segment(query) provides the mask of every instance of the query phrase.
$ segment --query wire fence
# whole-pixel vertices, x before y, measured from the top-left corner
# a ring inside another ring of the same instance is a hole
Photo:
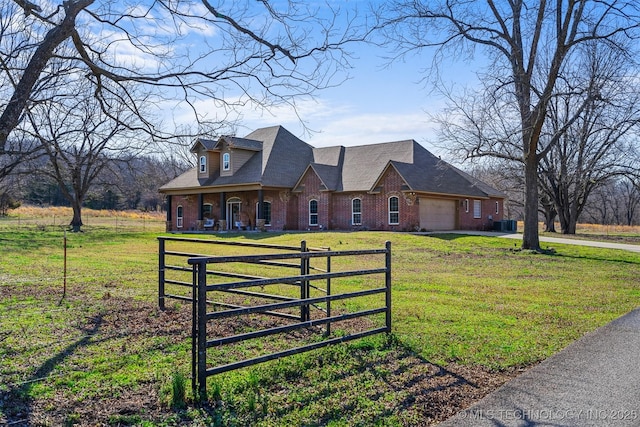
[[[138,214],[111,212],[103,213],[99,211],[91,211],[82,215],[83,227],[89,229],[101,229],[119,232],[161,232],[165,231],[166,223],[163,216],[156,214]],[[69,229],[72,217],[70,214],[56,214],[30,215],[16,214],[5,217],[0,217],[0,231],[14,230],[29,231],[55,231]]]

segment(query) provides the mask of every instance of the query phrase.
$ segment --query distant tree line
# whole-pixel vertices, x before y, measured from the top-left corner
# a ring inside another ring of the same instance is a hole
[[[81,206],[92,209],[160,211],[164,209],[164,196],[157,191],[159,187],[180,174],[190,167],[188,158],[174,155],[170,156],[160,156],[143,155],[125,160],[105,159],[105,166],[91,183]],[[16,167],[0,181],[0,214],[6,215],[8,210],[18,207],[22,204],[40,206],[71,206],[73,202],[66,197],[62,185],[70,187],[71,183],[61,183],[50,173],[53,167],[49,158],[43,153]]]
[[[636,226],[640,225],[640,182],[634,174],[629,174],[612,177],[599,181],[597,186],[593,187],[583,203],[575,223]],[[506,218],[522,221],[524,214],[523,192],[522,183],[513,169],[502,163],[475,165],[469,172],[476,177],[485,181],[506,194],[508,198],[505,203],[504,212]],[[544,223],[544,231],[549,232],[561,232],[566,234],[575,234],[575,229],[570,233],[559,220],[555,203],[545,193],[542,188],[538,212],[540,221]],[[560,230],[556,230],[555,223],[560,223]],[[574,200],[568,199],[567,203],[572,204]]]

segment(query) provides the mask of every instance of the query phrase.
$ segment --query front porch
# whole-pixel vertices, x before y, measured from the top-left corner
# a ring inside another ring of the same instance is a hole
[[[210,193],[204,193],[188,195],[167,195],[167,212],[166,231],[171,232],[209,232],[242,231],[277,229],[278,230],[286,229],[288,214],[291,210],[282,199],[288,202],[289,198],[281,198],[276,191],[256,190],[255,191]]]

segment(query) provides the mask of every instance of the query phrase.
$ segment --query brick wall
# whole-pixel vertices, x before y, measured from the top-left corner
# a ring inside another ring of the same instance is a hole
[[[371,194],[365,191],[348,193],[330,193],[321,191],[321,179],[310,169],[301,181],[304,190],[299,194],[298,213],[299,218],[297,228],[303,230],[325,228],[336,230],[413,230],[419,225],[419,212],[415,199],[402,193],[403,180],[394,168],[389,168],[379,183],[380,191],[376,194]],[[393,196],[398,197],[399,207],[399,225],[389,225],[388,198]],[[319,225],[315,227],[309,225],[309,200],[318,200],[318,219]],[[357,225],[352,224],[352,201],[356,198],[361,199],[361,224]]]
[[[331,222],[330,220],[332,212],[329,205],[330,199],[329,193],[321,190],[322,183],[320,179],[310,168],[305,174],[300,183],[299,188],[303,188],[303,191],[297,195],[297,211],[296,209],[297,223],[293,229],[304,230],[315,230],[331,228]],[[316,200],[318,204],[318,225],[313,226],[309,224],[309,201]]]
[[[493,230],[493,221],[499,221],[503,219],[503,201],[498,199],[490,199],[480,200],[481,206],[481,211],[480,218],[474,218],[474,199],[470,198],[468,199],[463,199],[460,201],[459,218],[459,228],[463,230]],[[468,212],[465,212],[465,200],[468,200],[469,207]],[[496,203],[498,203],[498,213],[496,213]]]
[[[343,230],[372,230],[411,231],[419,228],[419,209],[417,196],[403,191],[404,181],[392,166],[385,173],[376,188],[377,193],[371,194],[367,192],[337,193],[322,191],[322,182],[310,168],[301,181],[302,193],[293,193],[289,191],[270,190],[263,193],[264,202],[271,202],[271,221],[270,230],[318,230],[322,229]],[[459,229],[476,230],[493,230],[493,222],[503,220],[503,201],[498,199],[481,200],[481,218],[474,218],[474,199],[469,198],[469,210],[465,212],[464,199],[459,200],[457,225]],[[198,195],[172,196],[172,225],[174,230],[188,231],[197,229],[198,211]],[[238,197],[241,201],[245,219],[255,226],[258,191],[226,193],[226,198]],[[203,195],[203,202],[212,205],[212,215],[216,220],[220,220],[220,195],[216,193]],[[389,197],[398,197],[399,215],[399,225],[389,225]],[[362,219],[360,225],[352,225],[352,202],[354,198],[360,198],[362,207]],[[309,201],[313,199],[318,201],[318,226],[309,226]],[[183,228],[177,229],[177,205],[183,205]],[[498,213],[496,213],[496,201],[498,205]]]

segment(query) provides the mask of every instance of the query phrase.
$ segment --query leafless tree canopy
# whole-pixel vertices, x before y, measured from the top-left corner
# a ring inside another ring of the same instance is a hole
[[[39,142],[48,159],[48,165],[39,172],[53,179],[57,184],[63,196],[73,208],[73,218],[70,225],[78,232],[82,224],[81,212],[83,203],[89,191],[106,169],[118,161],[130,162],[135,156],[143,154],[149,140],[130,130],[128,125],[137,121],[138,117],[123,105],[110,99],[109,115],[103,112],[100,101],[92,95],[91,88],[84,80],[78,80],[71,86],[69,81],[63,92],[68,92],[69,96],[53,95],[28,109],[26,114],[32,138]]]
[[[111,114],[113,103],[124,105],[141,119],[126,125],[160,139],[173,136],[171,120],[181,123],[192,121],[219,127],[221,122],[233,119],[226,115],[239,105],[252,104],[259,108],[282,102],[294,104],[297,96],[312,94],[317,89],[339,83],[340,71],[349,64],[343,46],[360,37],[350,21],[354,16],[305,2],[231,1],[176,1],[168,0],[121,2],[93,0],[72,0],[38,4],[25,0],[0,0],[0,153],[5,152],[8,136],[17,128],[25,125],[25,112],[59,90],[64,91],[63,81],[83,79],[90,85],[105,114]],[[191,115],[188,119],[178,117],[186,111]]]
[[[398,46],[399,55],[414,53],[426,48],[433,48],[435,53],[433,66],[437,69],[448,58],[471,58],[479,54],[489,62],[482,77],[486,88],[492,90],[490,95],[475,98],[470,106],[463,106],[463,118],[474,124],[474,128],[465,130],[471,145],[467,152],[471,156],[495,156],[518,159],[523,165],[525,185],[523,248],[539,250],[538,225],[538,165],[581,112],[581,108],[574,111],[575,117],[567,120],[562,128],[548,138],[542,138],[550,104],[566,87],[560,84],[567,70],[572,68],[571,59],[574,51],[586,43],[604,44],[622,56],[632,57],[632,53],[616,43],[621,38],[637,40],[640,23],[640,6],[635,1],[601,0],[514,0],[508,1],[486,0],[407,1],[399,0],[391,3],[379,13],[380,26],[390,43]],[[508,115],[508,119],[493,123],[478,119],[479,115],[494,116],[486,109]],[[588,100],[597,96],[597,91],[587,87],[577,89],[583,91],[583,109],[588,104]],[[517,119],[517,127],[512,124],[513,118]]]

